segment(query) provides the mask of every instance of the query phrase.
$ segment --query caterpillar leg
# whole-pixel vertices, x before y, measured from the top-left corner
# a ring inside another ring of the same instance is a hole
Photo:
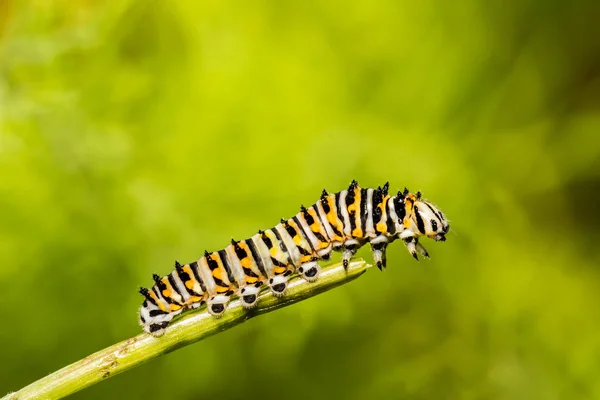
[[[418,253],[427,258],[431,258],[430,257],[427,251],[423,245],[416,239],[416,245],[415,247]]]
[[[320,272],[320,266],[316,260],[312,260],[301,265],[298,269],[299,274],[306,280],[309,282],[313,282],[317,280]]]
[[[207,308],[210,314],[216,317],[220,317],[226,309],[233,291],[230,291],[223,293],[210,297],[207,301]]]
[[[405,243],[410,254],[418,261],[418,257],[416,249],[416,238],[415,238],[411,236],[404,239],[403,240]]]
[[[282,296],[285,292],[287,288],[288,276],[291,274],[280,274],[282,275],[277,275],[269,279],[269,286],[273,294],[278,297]]]
[[[354,257],[359,247],[357,242],[355,245],[354,241],[348,241],[352,243],[350,243],[346,242],[342,249],[342,259],[343,265],[347,270],[350,260]]]
[[[377,267],[381,270],[386,267],[386,250],[388,243],[387,241],[381,241],[375,243],[371,242],[371,248],[373,252],[373,256]]]
[[[419,259],[417,253],[429,259],[429,255],[427,251],[422,244],[419,243],[418,238],[412,237],[408,237],[404,239],[403,239],[406,244],[408,250],[413,257],[418,261]]]
[[[257,282],[240,288],[240,289],[238,294],[244,308],[251,308],[255,306],[258,299],[258,295],[263,284],[263,282],[259,281]]]

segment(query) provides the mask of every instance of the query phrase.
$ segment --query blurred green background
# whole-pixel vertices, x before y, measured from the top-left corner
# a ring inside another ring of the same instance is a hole
[[[233,237],[242,239],[315,201],[323,188],[337,192],[355,178],[364,186],[377,186],[389,180],[393,189],[420,190],[448,215],[453,229],[446,243],[425,242],[433,259],[416,264],[399,242],[388,251],[389,269],[383,274],[374,269],[351,284],[257,319],[163,357],[72,396],[78,399],[134,398],[449,399],[600,399],[600,231],[600,3],[527,0],[518,2],[446,1],[271,2],[123,0],[4,1],[0,2],[0,321],[0,394],[13,390],[106,346],[139,333],[136,312],[142,299],[136,289],[151,284],[151,273],[170,273],[174,260],[191,261],[208,249],[220,249]],[[366,247],[359,254],[370,260]]]

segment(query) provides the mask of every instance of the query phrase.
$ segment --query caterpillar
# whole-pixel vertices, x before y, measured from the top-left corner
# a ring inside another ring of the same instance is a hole
[[[389,183],[377,188],[362,189],[356,181],[352,181],[348,189],[331,194],[324,190],[317,202],[309,207],[301,206],[300,212],[289,219],[283,219],[273,228],[259,231],[249,239],[231,242],[225,249],[211,252],[206,251],[199,260],[183,265],[176,261],[174,270],[164,277],[154,274],[154,284],[151,289],[141,287],[139,291],[145,298],[139,313],[139,320],[145,332],[158,336],[162,335],[171,320],[187,309],[195,309],[206,303],[209,313],[218,318],[224,313],[232,296],[236,293],[245,308],[251,308],[256,304],[259,292],[264,285],[268,286],[275,296],[284,296],[289,276],[296,273],[308,281],[317,281],[320,271],[319,260],[328,260],[333,250],[342,252],[343,264],[345,268],[357,250],[368,242],[371,247],[376,265],[382,271],[386,266],[386,246],[398,238],[405,243],[410,254],[418,261],[418,254],[429,258],[428,252],[418,240],[422,235],[438,241],[444,241],[450,225],[441,211],[431,203],[421,198],[421,192],[414,194],[405,189],[394,196],[388,195]]]

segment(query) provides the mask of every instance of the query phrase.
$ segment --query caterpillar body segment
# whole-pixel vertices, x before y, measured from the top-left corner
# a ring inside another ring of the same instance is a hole
[[[420,237],[425,236],[438,241],[445,241],[445,236],[449,229],[449,224],[440,210],[428,201],[422,199],[420,192],[413,194],[406,189],[393,196],[388,195],[389,184],[376,188],[362,188],[354,180],[347,189],[336,193],[329,193],[324,190],[316,203],[308,207],[301,206],[300,211],[291,218],[281,220],[275,227],[260,231],[248,239],[238,241],[234,240],[224,249],[204,254],[199,260],[183,265],[176,261],[174,271],[164,277],[154,275],[154,284],[151,289],[141,288],[140,292],[145,298],[139,312],[140,322],[145,331],[157,336],[161,335],[173,318],[188,309],[195,309],[206,303],[209,312],[216,317],[221,316],[226,310],[230,300],[234,294],[240,298],[244,307],[251,308],[257,303],[259,290],[267,285],[276,296],[284,296],[290,275],[296,273],[309,281],[317,281],[320,271],[319,260],[329,260],[332,251],[341,251],[343,263],[346,267],[359,248],[369,242],[377,268],[381,270],[386,267],[386,251],[388,244],[399,238],[405,243],[410,254],[418,261],[418,255],[429,257],[428,252],[419,241]]]

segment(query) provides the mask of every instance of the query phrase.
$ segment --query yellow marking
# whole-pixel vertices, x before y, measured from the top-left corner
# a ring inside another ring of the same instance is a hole
[[[213,253],[209,255],[209,258],[214,261],[221,267],[220,258],[217,253]],[[208,265],[208,262],[207,263]]]
[[[362,233],[362,229],[360,228],[355,228],[352,232],[352,236],[356,238],[362,238],[363,234]]]
[[[188,274],[188,275],[190,279],[184,282],[184,286],[185,285],[187,289],[193,290],[198,293],[201,291],[200,285],[199,284],[196,280],[192,270],[190,266],[186,264],[183,268],[183,271]]]
[[[220,294],[225,293],[231,289],[229,287],[225,287],[217,286],[217,293]]]
[[[336,228],[338,223],[337,219],[337,215],[332,211],[330,211],[327,215],[328,222],[333,225],[336,225]]]
[[[159,300],[155,293],[151,290],[150,289],[149,293],[152,298],[158,306],[163,312],[166,312],[167,310],[163,303],[160,301]]]
[[[244,267],[247,268],[251,268],[253,264],[253,262],[251,258],[251,253],[249,247],[244,243],[240,242],[239,245],[245,252],[247,256],[240,260],[240,264]]]
[[[405,202],[405,217],[403,221],[403,225],[405,228],[409,228],[411,224],[411,220],[410,218],[413,211],[414,202],[416,201],[416,197],[412,194],[408,194],[406,197]]]
[[[279,242],[279,241],[272,231],[270,230],[268,231],[266,231],[265,234],[271,241],[273,244],[274,245]]]
[[[189,265],[185,265],[183,268],[183,271],[188,274],[189,278],[190,276],[190,281],[196,280],[195,279],[192,269]]]
[[[342,222],[338,219],[336,214],[333,212],[331,212],[327,214],[327,219],[329,223],[337,228],[340,232],[344,230],[343,229]]]
[[[386,208],[388,200],[390,197],[391,196],[386,196],[378,206],[380,208],[382,216],[386,214]]]
[[[296,234],[292,239],[297,246],[300,246],[302,243],[302,239],[299,235],[300,229],[294,221],[290,220],[288,223],[294,230],[296,233]]]
[[[298,246],[300,246],[302,244],[302,240],[300,236],[299,235],[295,235],[293,239],[295,244]]]
[[[330,210],[327,214],[328,221],[332,224],[337,224],[337,215],[335,211],[337,208],[335,204],[335,197],[331,196],[328,199]]]
[[[416,197],[412,194],[408,194],[406,197],[404,204],[405,204],[405,212],[408,217],[412,211],[415,200],[416,202]]]
[[[277,275],[282,274],[286,271],[286,267],[275,267],[274,269],[274,273]]]
[[[353,211],[358,211],[361,199],[360,190],[358,188],[354,190],[354,202],[347,207],[347,209],[349,213]]]
[[[180,306],[176,304],[170,304],[170,310],[171,312],[175,311],[179,311],[177,310],[181,309],[181,306]]]
[[[302,256],[300,260],[300,263],[305,263],[312,260],[314,258],[310,255],[306,256]]]
[[[330,224],[336,228],[339,232],[343,232],[343,226],[342,221],[339,220],[335,211],[336,207],[335,206],[334,196],[328,197],[328,202],[330,207],[330,211],[326,214],[327,220]],[[334,233],[332,240],[337,241],[343,241],[345,236],[340,236]]]
[[[313,232],[317,232],[323,234],[323,229],[324,229],[317,214],[316,210],[311,208],[308,212],[313,218],[314,222],[310,227]]]
[[[390,197],[389,195],[385,197],[384,197],[382,201],[378,206],[381,212],[381,218],[380,222],[377,223],[375,227],[376,232],[385,233],[387,232],[387,225],[384,221],[387,219],[387,215],[386,211],[387,203]]]
[[[272,246],[269,250],[269,252],[272,257],[276,257],[279,253],[279,241],[271,231],[267,231],[266,233],[265,231],[266,236],[271,240]]]
[[[246,257],[241,260],[240,259],[240,264],[243,266],[241,267],[250,268],[252,267],[252,260],[248,257]]]
[[[217,268],[211,272],[213,277],[218,279],[222,281],[224,281],[224,276],[223,271],[221,268]]]
[[[334,233],[334,234],[331,240],[333,241],[331,242],[339,242],[344,241],[344,237],[338,235]]]
[[[246,284],[251,284],[249,285],[256,283],[258,280],[258,278],[252,277],[246,277]]]
[[[161,292],[164,298],[171,298],[173,293],[172,289],[170,289],[170,285],[168,280],[167,278],[163,278],[161,281],[167,288],[165,289]]]

